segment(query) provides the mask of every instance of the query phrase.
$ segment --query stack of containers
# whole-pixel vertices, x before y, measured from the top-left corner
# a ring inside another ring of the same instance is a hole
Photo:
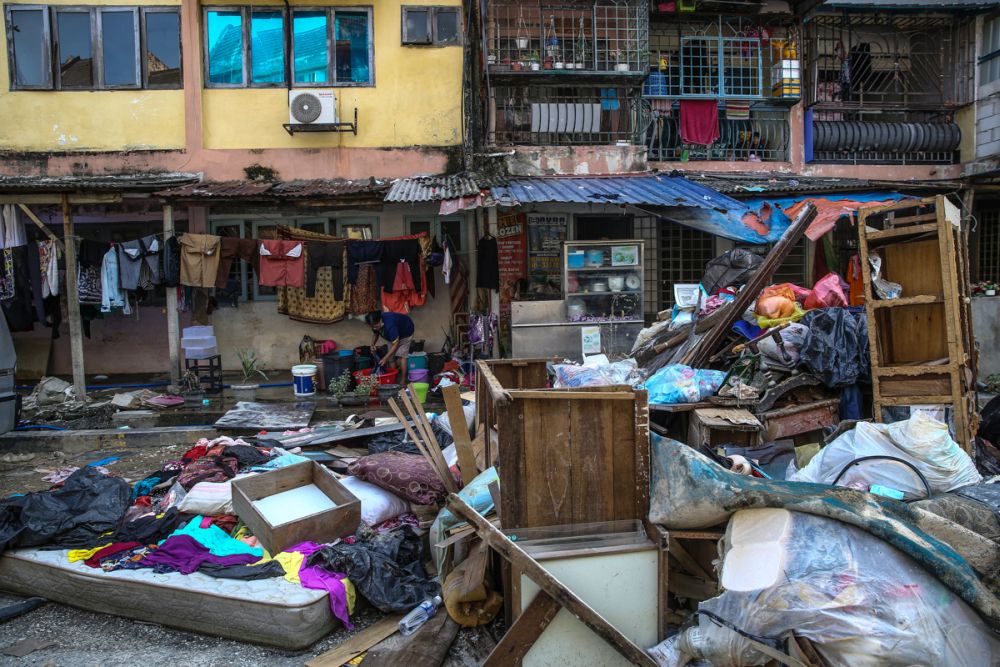
[[[209,358],[218,354],[216,337],[214,335],[214,326],[191,326],[183,329],[181,343],[186,359],[204,359]]]

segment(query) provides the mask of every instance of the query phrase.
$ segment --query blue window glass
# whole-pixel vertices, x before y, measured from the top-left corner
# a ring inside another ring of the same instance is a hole
[[[335,11],[336,77],[338,83],[369,83],[371,79],[369,56],[370,51],[369,34],[369,17],[367,12],[359,11]]]
[[[328,65],[329,59],[328,48],[327,13],[323,11],[295,11],[293,19],[294,81],[298,83],[325,83],[328,79]]]
[[[207,12],[207,20],[208,82],[214,84],[243,84],[243,41],[242,18],[239,10],[230,10],[220,11],[214,10]]]
[[[47,55],[45,33],[46,17],[44,11],[38,9],[22,10],[12,9],[9,14],[10,30],[13,37],[13,50],[15,70],[14,80],[18,86],[50,86]]]
[[[139,85],[137,64],[138,59],[135,18],[134,10],[120,11],[102,9],[100,15],[101,24],[102,52],[104,84],[109,87],[128,86],[135,86]]]
[[[282,13],[277,11],[253,11],[251,18],[251,83],[283,83],[285,79],[284,74],[284,21]]]
[[[59,41],[58,50],[60,81],[63,88],[89,88],[94,86],[93,55],[90,12],[68,11],[57,11],[57,25]]]

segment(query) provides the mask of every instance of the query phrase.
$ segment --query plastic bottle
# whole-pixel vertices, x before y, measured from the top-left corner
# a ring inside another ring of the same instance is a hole
[[[422,602],[412,610],[403,618],[399,621],[399,630],[402,635],[406,636],[413,633],[435,614],[436,610],[442,604],[442,597],[436,596],[432,599],[427,599]]]

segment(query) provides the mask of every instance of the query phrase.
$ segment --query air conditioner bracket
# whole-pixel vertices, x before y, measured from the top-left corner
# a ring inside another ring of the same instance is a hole
[[[356,106],[354,109],[354,118],[353,122],[302,124],[283,124],[283,128],[291,135],[304,132],[352,132],[356,137],[358,128],[358,111]]]

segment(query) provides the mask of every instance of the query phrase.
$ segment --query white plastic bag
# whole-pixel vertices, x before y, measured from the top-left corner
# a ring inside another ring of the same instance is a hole
[[[974,611],[911,558],[861,529],[823,517],[777,509],[743,510],[733,515],[726,532],[722,579],[735,587],[700,604],[698,624],[649,652],[664,665],[683,665],[682,656],[706,658],[718,667],[736,667],[765,664],[770,659],[734,630],[710,618],[709,614],[757,637],[786,637],[792,632],[811,641],[826,664],[856,667],[908,667],[916,665],[946,665],[950,667],[1000,666],[1000,643]]]
[[[854,460],[870,456],[891,456],[911,463],[925,476],[932,493],[942,493],[967,485],[979,483],[982,479],[970,457],[950,438],[947,425],[917,410],[907,421],[886,424],[858,423],[854,430],[845,433],[821,450],[805,467],[789,477],[787,481],[795,481],[831,484],[840,475],[837,485],[866,490],[876,484],[901,491],[909,498],[922,498],[928,495],[918,476],[905,465],[886,460],[867,461],[853,466],[841,475],[841,471]]]

